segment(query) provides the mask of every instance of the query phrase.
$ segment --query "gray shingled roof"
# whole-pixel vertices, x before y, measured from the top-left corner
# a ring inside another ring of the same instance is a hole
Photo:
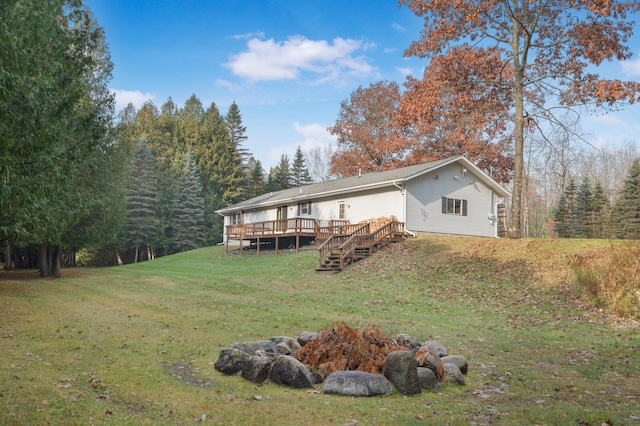
[[[287,202],[311,200],[320,196],[350,192],[401,183],[405,182],[427,172],[453,162],[461,160],[475,168],[476,167],[462,156],[449,158],[390,170],[368,173],[360,175],[332,180],[264,194],[259,196],[224,208],[216,211],[221,214],[265,206],[271,206]],[[485,175],[492,184],[508,194],[508,192],[489,177]]]

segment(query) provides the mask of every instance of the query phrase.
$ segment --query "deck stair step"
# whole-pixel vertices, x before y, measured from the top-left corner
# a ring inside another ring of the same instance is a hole
[[[328,272],[337,273],[354,263],[370,256],[380,249],[390,244],[396,243],[404,240],[404,223],[389,221],[378,229],[373,232],[368,231],[359,233],[356,231],[349,234],[335,236],[340,246],[325,250],[324,246],[332,243],[331,238],[327,239],[324,244],[320,246],[319,250],[320,254],[320,261],[319,265],[316,269],[317,272]]]

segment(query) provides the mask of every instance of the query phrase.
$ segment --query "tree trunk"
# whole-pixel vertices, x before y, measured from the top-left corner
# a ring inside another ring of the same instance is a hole
[[[515,75],[514,89],[515,93],[515,132],[514,175],[512,195],[511,218],[511,224],[508,231],[508,238],[521,238],[522,187],[524,164],[524,72],[526,62],[526,55],[520,61],[520,35],[521,25],[515,17],[513,20],[512,43],[513,56]]]
[[[13,270],[13,266],[11,254],[11,247],[9,241],[7,241],[5,245],[4,252],[4,270],[8,271],[9,270]]]
[[[61,276],[61,249],[59,245],[56,245],[54,248],[52,260],[51,265],[51,269],[50,276],[55,277],[57,278]]]
[[[139,247],[140,246],[136,245],[135,252],[134,263],[137,263],[138,261]]]
[[[46,277],[50,276],[49,258],[48,253],[48,249],[46,245],[45,244],[41,244],[40,249],[40,277]]]

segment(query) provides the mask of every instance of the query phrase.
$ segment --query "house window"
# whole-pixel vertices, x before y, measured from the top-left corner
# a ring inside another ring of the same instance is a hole
[[[311,202],[309,201],[307,202],[299,203],[298,206],[298,214],[299,216],[306,215],[310,215],[311,213]]]
[[[343,201],[339,201],[338,204],[338,219],[341,220],[345,219],[345,202]]]
[[[467,200],[457,199],[452,198],[442,197],[442,213],[445,214],[459,215],[463,216],[467,216]]]
[[[230,217],[230,224],[233,225],[240,224],[241,222],[241,217],[240,213],[232,213]]]

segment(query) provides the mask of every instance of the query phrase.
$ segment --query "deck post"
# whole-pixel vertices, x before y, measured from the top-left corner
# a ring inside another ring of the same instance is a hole
[[[275,250],[276,254],[278,254],[279,242],[279,238],[276,234],[275,241]]]
[[[300,252],[299,251],[299,241],[300,237],[298,232],[296,235],[296,253]]]
[[[225,242],[226,254],[230,253],[229,252],[229,240],[228,233],[225,239]]]
[[[239,251],[242,256],[243,244],[243,235],[241,235],[239,242],[240,242],[239,247]]]
[[[256,252],[258,256],[260,253],[260,239],[261,238],[257,237],[256,242]]]

